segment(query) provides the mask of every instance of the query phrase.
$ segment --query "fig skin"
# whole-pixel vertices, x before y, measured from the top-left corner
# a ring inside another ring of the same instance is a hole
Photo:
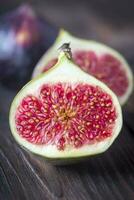
[[[96,154],[89,156],[91,157],[87,156],[84,156],[72,158],[53,158],[53,159],[43,156],[33,153],[28,150],[22,146],[21,147],[29,156],[34,158],[44,163],[45,164],[51,165],[54,166],[62,166],[60,167],[64,166],[63,167],[65,166],[74,165],[90,162],[91,159],[94,159],[100,156],[101,154],[102,153],[98,154]]]
[[[43,54],[53,43],[58,33],[58,29],[49,23],[48,21],[37,16],[33,10],[29,5],[23,5],[18,8],[2,16],[0,20],[0,41],[2,41],[0,47],[0,82],[9,87],[12,88],[18,89],[26,83],[30,78],[33,69],[35,65],[40,58]]]

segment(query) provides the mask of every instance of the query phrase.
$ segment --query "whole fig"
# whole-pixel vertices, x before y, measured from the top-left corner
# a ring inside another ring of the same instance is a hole
[[[35,14],[34,10],[28,5],[23,5],[18,8],[7,14],[1,17],[0,22],[0,44],[1,42],[0,49],[0,81],[8,86],[12,88],[17,88],[17,89],[30,79],[31,73],[35,65],[39,59],[47,49],[51,46],[55,39],[58,33],[58,28],[54,27],[48,22]]]

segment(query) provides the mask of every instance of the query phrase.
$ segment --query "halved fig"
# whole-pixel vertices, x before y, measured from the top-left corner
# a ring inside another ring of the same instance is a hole
[[[61,52],[57,64],[49,70],[46,73],[31,81],[25,86],[22,89],[15,98],[11,106],[10,115],[10,125],[11,131],[16,141],[21,145],[32,152],[52,160],[58,159],[62,160],[63,158],[68,163],[69,159],[80,158],[86,157],[106,151],[111,145],[120,132],[122,125],[122,114],[120,105],[116,96],[106,85],[83,71],[78,67],[67,57],[67,53]]]
[[[61,30],[57,39],[52,47],[50,48],[37,65],[33,73],[33,77],[37,76],[37,75],[46,71],[54,65],[57,61],[57,57],[58,55],[56,49],[63,43],[70,42],[71,44],[72,52],[74,61],[81,69],[97,78],[98,79],[106,84],[118,96],[120,104],[122,105],[126,102],[132,91],[133,87],[133,76],[129,66],[125,59],[116,51],[109,47],[100,43],[94,41],[86,40],[74,37],[67,32],[63,30]]]

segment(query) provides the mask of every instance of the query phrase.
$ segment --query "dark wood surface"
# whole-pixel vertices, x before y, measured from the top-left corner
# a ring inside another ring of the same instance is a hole
[[[69,166],[53,166],[40,159],[36,156],[26,152],[18,146],[12,137],[9,129],[8,120],[8,116],[10,104],[16,92],[0,86],[0,200],[134,200],[134,94],[132,95],[127,104],[123,109],[124,123],[121,133],[110,149],[105,153],[89,159],[89,161]],[[93,38],[111,45],[122,52],[128,59],[133,69],[134,69],[134,49],[133,26],[124,25],[119,28],[118,26],[99,17],[97,17],[87,4],[82,4],[76,5],[75,3],[69,4],[67,2],[63,5],[53,5],[52,1],[33,1],[33,4],[36,10],[46,16],[57,25],[62,26],[77,35],[89,38]]]

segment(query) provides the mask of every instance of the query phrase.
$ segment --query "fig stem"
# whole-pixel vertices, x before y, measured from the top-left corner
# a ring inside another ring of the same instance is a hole
[[[72,54],[70,46],[70,43],[63,43],[59,49],[59,50],[63,51],[68,59],[71,60],[72,58]]]

